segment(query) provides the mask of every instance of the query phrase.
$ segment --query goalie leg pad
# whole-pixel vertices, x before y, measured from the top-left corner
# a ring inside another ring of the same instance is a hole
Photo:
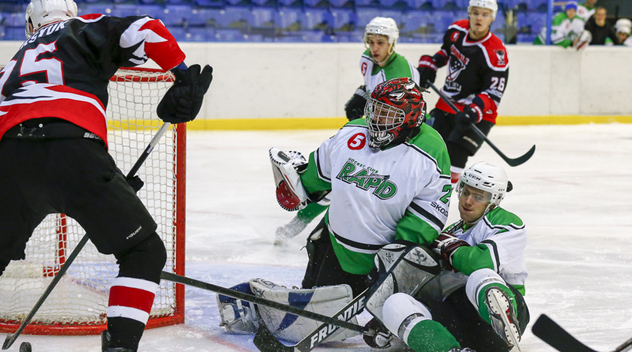
[[[247,334],[256,333],[259,327],[258,323],[257,312],[255,305],[249,302],[219,294],[217,296],[217,302],[221,319],[220,326],[225,328],[227,332],[235,334]],[[230,287],[234,290],[245,293],[252,294],[249,283],[246,282]]]
[[[411,242],[396,242],[385,246],[379,250],[376,256],[376,265],[378,269],[378,279],[371,289],[367,302],[366,307],[369,312],[382,321],[382,308],[387,298],[395,293],[401,292],[413,296],[425,285],[432,279],[439,274],[441,269],[438,261],[431,252],[427,249]]]
[[[320,314],[331,316],[353,299],[351,287],[347,285],[324,286],[311,289],[289,289],[263,279],[254,279],[249,282],[251,289],[256,296]],[[259,313],[267,328],[277,337],[295,343],[301,340],[320,326],[321,322],[260,305],[258,305]],[[344,329],[340,329],[337,333],[326,339],[326,341],[338,340],[357,335],[357,332]],[[348,321],[357,324],[356,317]]]
[[[279,205],[284,209],[290,211],[294,211],[302,209],[308,204],[309,198],[308,194],[304,189],[300,178],[299,169],[306,167],[307,161],[301,153],[296,151],[284,151],[277,148],[271,148],[269,152],[276,189],[276,195]]]

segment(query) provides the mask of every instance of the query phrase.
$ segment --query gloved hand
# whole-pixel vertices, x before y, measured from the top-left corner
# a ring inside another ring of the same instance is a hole
[[[437,66],[436,63],[432,57],[428,55],[422,55],[419,61],[419,65],[417,69],[420,75],[420,86],[423,88],[428,88],[427,80],[434,84],[436,77]]]
[[[125,178],[128,184],[134,189],[135,193],[137,193],[144,185],[144,183],[140,177],[136,175],[130,178],[127,177]]]
[[[394,336],[378,319],[374,317],[364,326],[370,329],[370,332],[366,332],[363,334],[363,338],[367,345],[375,349],[385,349],[391,346],[391,342]]]
[[[367,100],[365,96],[366,94],[365,85],[358,87],[353,95],[347,102],[345,105],[345,110],[346,116],[349,121],[364,117],[364,110]]]
[[[471,105],[464,107],[462,111],[456,114],[455,118],[457,123],[468,127],[470,123],[475,124],[481,121],[483,113],[481,109],[478,105],[472,104]]]
[[[200,65],[195,64],[184,70],[177,69],[173,70],[176,79],[172,87],[167,91],[157,107],[157,114],[163,121],[176,124],[191,121],[196,117],[201,107],[203,101],[204,95],[207,91],[213,78],[212,74],[213,70],[211,66],[206,65],[202,71]]]
[[[470,246],[467,242],[457,237],[451,233],[445,232],[440,234],[438,238],[432,243],[430,247],[437,253],[440,255],[443,260],[444,267],[449,270],[455,271],[452,264],[453,256],[455,251],[459,248],[463,246]]]

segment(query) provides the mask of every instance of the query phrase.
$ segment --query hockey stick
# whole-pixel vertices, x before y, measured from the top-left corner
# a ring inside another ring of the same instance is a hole
[[[14,334],[8,334],[3,344],[2,350],[6,350],[9,349],[28,324],[61,279],[87,242],[89,238],[87,234],[85,234],[76,246],[51,282],[35,304],[27,316],[22,322]],[[166,122],[165,121],[147,147],[128,173],[127,178],[130,178],[134,176],[140,167],[145,161],[160,139],[164,135],[171,124]]]
[[[556,323],[545,314],[541,314],[532,327],[532,331],[534,334],[545,342],[559,351],[564,352],[597,352],[579,341],[567,332],[566,330]],[[632,346],[632,339],[629,339],[612,352],[622,352],[630,350]]]
[[[164,280],[195,287],[225,295],[231,297],[280,310],[299,316],[319,321],[360,332],[368,332],[369,330],[363,326],[340,320],[327,316],[280,303],[242,292],[183,276],[168,272],[162,270],[161,279]]]
[[[535,145],[532,146],[528,152],[521,156],[517,158],[509,158],[496,147],[478,127],[472,123],[470,123],[470,126],[474,132],[486,142],[507,164],[513,167],[520,165],[524,163],[530,159],[533,155],[535,151]],[[442,92],[431,82],[427,80],[427,83],[431,89],[437,93],[457,114],[461,112],[454,104],[450,98],[446,94]]]
[[[300,341],[296,344],[292,346],[287,346],[281,343],[264,324],[261,324],[254,338],[254,344],[261,352],[309,352],[319,344],[338,330],[339,324],[332,324],[324,323],[307,335]],[[365,301],[369,289],[367,289],[333,315],[341,320],[349,320],[358,314],[364,309]],[[365,331],[369,330],[365,328]]]

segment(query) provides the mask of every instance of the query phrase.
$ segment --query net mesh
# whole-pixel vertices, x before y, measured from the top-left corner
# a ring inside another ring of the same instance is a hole
[[[6,330],[6,325],[17,324],[26,316],[85,232],[74,220],[61,214],[50,214],[36,229],[26,247],[26,259],[22,261],[13,261],[0,278],[0,330]],[[110,97],[107,116],[109,151],[120,168],[126,175],[147,146],[161,124],[155,112],[160,99],[173,82],[173,76],[154,70],[131,69],[119,71],[109,84]],[[106,323],[106,314],[109,286],[119,270],[113,255],[101,255],[89,241],[32,320],[35,327],[30,333],[38,333],[37,326],[76,327],[98,326]],[[175,272],[178,252],[177,240],[178,230],[178,182],[183,180],[184,174],[178,175],[178,130],[171,126],[137,173],[146,184],[137,194],[149,210],[158,225],[157,231],[164,241],[168,256],[165,270]],[[162,281],[149,318],[168,317],[175,314],[177,303],[175,285]]]

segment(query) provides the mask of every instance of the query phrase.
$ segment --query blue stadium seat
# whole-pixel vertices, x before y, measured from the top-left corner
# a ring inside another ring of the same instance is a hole
[[[198,27],[193,27],[189,28],[188,27],[187,38],[188,41],[200,42],[204,42],[211,41],[214,37],[216,31],[210,28]]]
[[[194,4],[198,6],[205,7],[210,7],[217,8],[225,6],[223,0],[194,0]]]
[[[110,15],[112,11],[113,5],[114,4],[88,3],[84,3],[78,10],[80,11],[78,11],[80,15],[91,14],[101,14]]]
[[[253,8],[253,9],[257,7],[277,7],[278,5],[278,0],[252,0]]]
[[[379,1],[381,8],[386,9],[395,9],[402,10],[408,8],[408,2],[405,0],[379,0]]]
[[[379,0],[355,0],[355,3],[356,9],[361,8],[367,8],[365,7],[372,8],[378,8],[379,6]]]
[[[165,16],[165,7],[161,5],[142,5],[144,6],[139,6],[138,13],[140,15],[148,15],[152,17],[153,18],[162,20]]]
[[[463,10],[464,8],[466,11],[469,5],[469,0],[454,0],[457,8]]]
[[[428,28],[428,24],[431,22],[432,13],[428,11],[412,10],[414,11],[409,11],[404,15],[400,24],[400,33],[409,32],[414,32],[423,28]]]
[[[215,34],[214,42],[215,41],[226,42],[242,42],[246,40],[246,39],[243,34],[239,30],[233,29],[218,29]]]
[[[304,4],[303,0],[278,0],[279,6],[282,7],[302,7]]]
[[[527,34],[536,35],[546,26],[547,18],[547,14],[538,12],[517,12],[517,26],[519,34]]]
[[[197,9],[198,12],[204,12],[199,16],[203,16],[205,20],[205,26],[213,28],[228,27],[229,23],[225,23],[224,20],[226,17],[226,11],[222,9],[207,8],[203,9]]]
[[[375,8],[357,8],[356,11],[357,20],[356,21],[356,28],[364,29],[365,27],[370,21],[372,19],[379,16],[382,16],[382,10]]]
[[[120,17],[122,17],[138,15],[139,8],[140,7],[134,4],[121,3],[117,3],[113,5],[112,12],[111,11],[110,15]]]
[[[177,5],[167,4],[164,11],[164,15],[160,18],[165,25],[169,27],[172,26],[183,26],[184,22],[188,22],[188,18],[192,17],[192,10],[191,6],[185,5]]]
[[[355,6],[355,0],[329,0],[329,4],[331,7],[338,8],[354,8]]]
[[[3,11],[0,15],[1,15],[4,20],[4,25],[7,26],[16,26],[14,27],[20,26],[24,27],[25,21],[24,13],[6,12]]]
[[[300,26],[301,14],[304,12],[300,9],[291,7],[281,8],[278,13],[274,18],[276,27],[282,30],[288,29],[290,27],[296,27]]]
[[[453,11],[434,11],[431,16],[429,23],[433,25],[434,29],[434,32],[439,33],[445,33],[449,26],[459,18],[455,18]]]
[[[219,10],[207,8],[193,8],[188,18],[187,19],[189,26],[198,27],[202,27],[206,26],[207,22],[211,17],[211,14],[213,11],[217,12]]]
[[[4,40],[20,41],[24,41],[26,38],[25,33],[25,29],[24,25],[22,25],[18,27],[14,26],[5,26],[4,33],[5,33]]]
[[[425,10],[430,9],[432,8],[432,4],[431,0],[406,0],[408,4],[408,8],[412,10],[421,10],[421,9]]]
[[[253,7],[251,11],[252,11],[252,17],[250,17],[250,25],[255,28],[274,28],[275,24],[275,18],[274,20],[276,10],[271,8],[263,7]]]
[[[220,14],[223,12],[222,16],[217,17],[216,20],[219,24],[219,28],[223,28],[225,29],[230,28],[235,29],[242,28],[247,25],[253,22],[251,10],[249,8],[238,6],[226,6],[224,10],[220,10]],[[222,36],[230,36],[230,32],[224,32],[219,34]]]
[[[335,8],[331,8],[332,20],[332,28],[336,31],[342,30],[343,31],[352,31],[355,25],[357,18],[355,11],[349,9]]]
[[[316,8],[305,8],[301,18],[302,28],[304,29],[311,30],[315,29],[320,30],[324,30],[330,27],[333,20],[330,11],[326,9]]]
[[[318,8],[328,8],[329,6],[329,1],[327,0],[303,0],[304,5],[305,7]]]

